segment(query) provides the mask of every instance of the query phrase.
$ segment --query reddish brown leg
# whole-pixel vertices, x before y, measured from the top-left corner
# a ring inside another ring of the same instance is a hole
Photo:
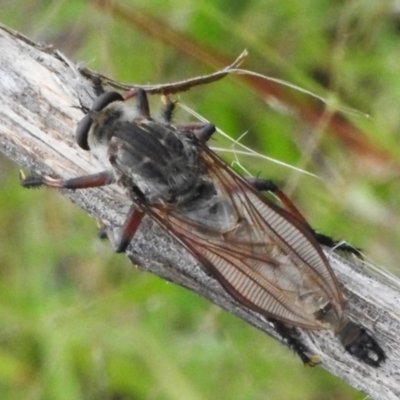
[[[55,188],[78,189],[83,189],[88,188],[99,187],[111,184],[115,182],[114,174],[110,171],[105,171],[98,173],[94,174],[66,180],[61,179],[53,178],[46,176],[41,177],[37,176],[30,176],[24,179],[23,179],[21,183],[23,187],[30,188],[43,186]]]
[[[253,187],[259,191],[267,191],[275,194],[283,204],[287,211],[295,217],[300,221],[304,223],[308,226],[308,222],[306,220],[290,199],[271,181],[266,179],[254,178],[245,178]]]
[[[125,222],[121,230],[121,235],[116,246],[116,253],[126,252],[125,251],[131,241],[141,222],[145,213],[144,211],[136,207],[136,205],[133,205],[130,210],[127,217]]]
[[[342,251],[352,254],[362,259],[362,255],[359,249],[343,242],[337,241],[330,237],[326,235],[317,232],[312,228],[304,217],[293,203],[272,181],[264,179],[256,178],[247,178],[246,180],[256,189],[260,191],[268,191],[275,194],[279,199],[282,203],[287,211],[291,214],[298,220],[304,224],[307,229],[311,231],[314,236],[317,240],[319,244]]]

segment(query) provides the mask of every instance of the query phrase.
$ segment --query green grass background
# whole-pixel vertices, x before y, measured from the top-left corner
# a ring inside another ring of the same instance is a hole
[[[250,87],[234,77],[181,94],[180,99],[235,138],[248,131],[242,142],[259,152],[317,174],[321,180],[257,159],[244,157],[239,160],[252,173],[281,182],[312,225],[320,231],[345,239],[364,250],[369,258],[397,273],[400,243],[399,227],[400,41],[400,12],[394,1],[258,0],[246,1],[208,0],[119,1],[111,4],[123,5],[136,16],[145,11],[156,25],[148,34],[138,24],[113,15],[111,7],[101,7],[94,1],[16,1],[0,3],[1,22],[37,40],[52,44],[73,59],[116,79],[139,83],[169,82],[211,72],[219,68],[199,53],[198,43],[210,54],[233,60],[246,47],[250,53],[244,67],[288,81],[336,102],[338,106],[361,110],[361,116],[351,112],[344,115],[359,130],[358,137],[367,147],[360,150],[324,123],[309,124],[290,107],[289,97],[294,96],[307,109],[314,106],[305,95],[290,91],[271,106]],[[0,399],[111,399],[174,399],[362,400],[365,396],[319,368],[305,368],[290,351],[236,318],[221,311],[197,296],[148,274],[137,272],[122,255],[114,255],[108,243],[96,239],[96,223],[54,191],[25,191],[19,185],[18,168],[2,156],[0,165]],[[165,26],[157,24],[156,18],[190,40],[184,52],[177,40],[165,45],[159,38],[169,37]],[[180,111],[175,119],[185,121],[191,117]],[[221,146],[226,142],[219,139],[214,145]],[[374,155],[378,149],[382,155],[378,160]]]

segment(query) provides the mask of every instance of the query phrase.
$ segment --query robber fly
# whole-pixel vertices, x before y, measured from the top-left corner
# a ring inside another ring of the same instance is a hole
[[[320,245],[333,243],[329,238],[315,233],[287,197],[271,181],[258,179],[247,180],[236,172],[205,144],[216,129],[212,124],[197,124],[175,125],[170,121],[174,102],[167,102],[163,122],[151,118],[146,92],[138,89],[134,92],[137,102],[137,109],[129,107],[124,101],[133,94],[124,97],[115,91],[101,94],[79,124],[76,133],[77,144],[84,150],[91,151],[106,165],[106,169],[96,174],[65,180],[48,177],[29,177],[21,183],[26,187],[48,186],[55,188],[83,189],[116,183],[124,187],[133,204],[122,228],[116,252],[125,252],[144,216],[148,215],[177,240],[216,278],[227,292],[241,304],[262,315],[274,323],[276,328],[306,364],[315,364],[315,357],[307,355],[307,350],[295,334],[296,327],[312,330],[330,329],[338,336],[347,351],[370,366],[377,367],[385,360],[385,354],[373,337],[363,328],[345,318],[345,300],[343,291]],[[284,204],[284,208],[265,197],[260,191],[275,192]]]

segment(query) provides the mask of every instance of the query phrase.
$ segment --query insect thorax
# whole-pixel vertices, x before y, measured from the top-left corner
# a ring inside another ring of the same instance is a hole
[[[179,131],[172,125],[147,118],[135,118],[132,122],[117,120],[109,118],[112,133],[108,140],[108,157],[114,170],[117,179],[130,193],[135,188],[139,189],[149,204],[163,204],[167,203],[179,205],[191,199],[201,183],[201,168],[198,161],[199,150],[196,138],[192,132]],[[100,133],[107,129],[102,127]]]

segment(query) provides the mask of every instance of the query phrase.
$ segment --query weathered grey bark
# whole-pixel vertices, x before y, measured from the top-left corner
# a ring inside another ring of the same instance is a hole
[[[1,27],[0,32],[0,95],[1,99],[0,118],[0,150],[22,167],[44,174],[51,174],[67,178],[97,172],[101,169],[95,158],[77,147],[73,135],[77,122],[84,115],[77,107],[80,101],[87,106],[91,105],[94,94],[91,82],[82,77],[76,66],[68,61],[56,51],[36,44],[13,32]],[[372,332],[388,356],[387,361],[378,369],[368,367],[345,352],[338,340],[330,332],[302,333],[304,340],[311,350],[322,356],[321,366],[375,399],[393,400],[400,398],[400,358],[399,347],[400,317],[399,290],[396,282],[377,273],[372,274],[360,263],[350,263],[331,253],[327,253],[349,299],[348,311],[351,319],[363,325]],[[177,284],[188,288],[274,337],[279,339],[270,324],[262,317],[242,307],[226,294],[216,281],[205,274],[196,261],[176,242],[147,218],[141,227],[127,253],[128,257],[142,269],[153,273]],[[130,202],[116,186],[102,189],[77,191],[65,191],[65,195],[91,215],[111,226],[121,226]]]

